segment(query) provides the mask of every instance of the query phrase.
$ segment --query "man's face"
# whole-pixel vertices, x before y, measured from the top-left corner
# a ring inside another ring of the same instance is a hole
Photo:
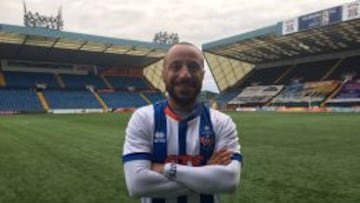
[[[195,101],[197,97],[200,92],[202,86],[202,82],[204,75],[204,71],[203,56],[200,50],[193,46],[185,44],[179,44],[172,47],[169,51],[165,57],[164,63],[163,78],[165,85],[170,97],[178,104],[183,106],[191,104]]]

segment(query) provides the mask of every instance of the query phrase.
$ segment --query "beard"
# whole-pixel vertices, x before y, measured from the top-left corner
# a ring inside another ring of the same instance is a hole
[[[178,105],[183,106],[187,106],[187,105],[195,103],[195,101],[196,101],[201,89],[201,85],[199,85],[195,82],[191,81],[188,82],[181,82],[187,85],[189,85],[190,84],[193,89],[189,93],[181,92],[176,93],[178,92],[174,89],[179,85],[181,85],[180,83],[176,84],[166,85],[166,89],[169,95]]]

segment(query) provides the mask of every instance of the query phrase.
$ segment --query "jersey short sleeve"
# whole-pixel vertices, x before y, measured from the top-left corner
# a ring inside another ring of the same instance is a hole
[[[128,161],[128,158],[133,159],[150,159],[152,151],[152,147],[154,126],[154,113],[153,106],[149,105],[138,109],[134,112],[129,121],[126,131],[126,136],[124,145],[123,150],[123,155],[124,161]]]
[[[217,151],[223,148],[225,148],[234,151],[234,154],[241,154],[241,150],[239,141],[239,137],[236,125],[231,118],[231,117],[223,113],[216,110],[211,109],[211,117],[215,134],[216,136],[216,140],[215,151]]]

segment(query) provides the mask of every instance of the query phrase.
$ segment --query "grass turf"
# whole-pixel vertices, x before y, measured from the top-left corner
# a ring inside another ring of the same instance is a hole
[[[138,199],[128,198],[120,159],[123,145],[125,127],[131,114],[95,114],[91,115],[21,115],[0,117],[0,203],[66,202],[87,203],[93,202],[116,203],[122,202],[139,203]],[[295,113],[244,112],[240,113],[230,113],[239,128],[242,149],[245,159],[240,187],[234,195],[225,195],[222,202],[226,203],[277,202],[302,202],[307,203],[314,202],[360,202],[360,115],[344,113]]]

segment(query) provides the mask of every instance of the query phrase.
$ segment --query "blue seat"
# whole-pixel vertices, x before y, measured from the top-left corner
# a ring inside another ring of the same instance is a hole
[[[39,112],[43,111],[43,109],[34,89],[0,89],[0,111],[10,111],[31,112]]]

